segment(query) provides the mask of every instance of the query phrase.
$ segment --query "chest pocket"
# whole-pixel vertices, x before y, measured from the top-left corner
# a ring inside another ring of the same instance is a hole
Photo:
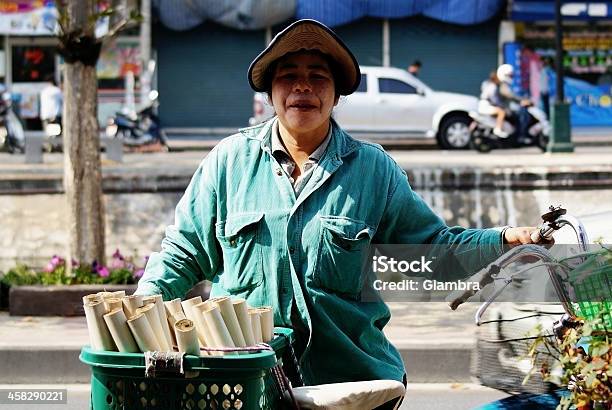
[[[317,264],[314,272],[315,282],[321,287],[353,298],[358,297],[364,282],[364,263],[369,263],[366,259],[370,243],[375,230],[364,222],[344,217],[328,216],[320,216],[321,225],[320,242]]]
[[[224,289],[231,293],[236,293],[258,285],[263,281],[263,259],[260,239],[264,213],[231,214],[225,221],[216,223],[216,237],[222,247],[224,272],[222,276],[222,284]]]

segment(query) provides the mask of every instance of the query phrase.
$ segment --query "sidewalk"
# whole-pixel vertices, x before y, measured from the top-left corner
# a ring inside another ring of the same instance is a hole
[[[409,382],[432,383],[469,382],[470,353],[475,343],[475,326],[472,318],[477,305],[467,304],[454,313],[445,303],[420,302],[416,303],[389,303],[393,318],[385,329],[386,337],[400,350],[407,369]],[[0,373],[0,384],[25,383],[86,383],[89,379],[89,368],[77,360],[81,347],[89,343],[85,317],[12,317],[3,311],[0,315],[0,358],[4,371]]]

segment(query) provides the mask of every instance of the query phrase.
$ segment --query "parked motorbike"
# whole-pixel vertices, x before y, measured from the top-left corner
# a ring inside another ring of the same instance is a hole
[[[167,137],[161,127],[159,118],[155,112],[156,111],[158,95],[157,91],[152,91],[149,96],[149,103],[144,107],[138,111],[125,111],[117,112],[114,117],[110,117],[106,129],[106,136],[113,138],[120,138],[125,146],[132,147],[143,147],[149,145],[160,144],[163,150],[168,150],[168,146]]]
[[[536,106],[522,107],[518,107],[513,104],[510,109],[510,114],[507,115],[502,129],[509,136],[502,138],[494,133],[494,129],[496,125],[496,117],[473,111],[468,114],[473,120],[470,126],[471,146],[478,151],[484,153],[490,152],[492,149],[511,148],[517,148],[525,146],[538,146],[542,151],[546,151],[550,135],[551,129],[550,124],[544,112]],[[525,135],[521,135],[519,128],[519,115],[521,115],[521,110],[525,110],[524,115],[528,116],[526,131]]]
[[[62,150],[62,129],[61,118],[53,118],[55,119],[47,120],[43,121],[43,129],[45,137],[44,149],[49,152],[57,152]]]
[[[25,135],[22,123],[17,115],[14,111],[12,105],[12,95],[8,92],[4,86],[0,86],[0,149],[8,151],[10,153],[25,153]]]

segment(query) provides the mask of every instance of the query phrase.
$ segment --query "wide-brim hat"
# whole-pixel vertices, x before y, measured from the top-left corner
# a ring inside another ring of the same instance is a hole
[[[316,20],[308,19],[303,19],[295,22],[277,34],[267,47],[254,59],[249,68],[248,73],[249,83],[253,90],[260,92],[268,91],[266,87],[266,74],[272,63],[289,53],[305,50],[316,50],[329,56],[336,62],[337,67],[340,71],[334,78],[338,92],[342,95],[348,95],[353,93],[359,85],[361,77],[359,66],[355,57],[341,39],[329,28]]]

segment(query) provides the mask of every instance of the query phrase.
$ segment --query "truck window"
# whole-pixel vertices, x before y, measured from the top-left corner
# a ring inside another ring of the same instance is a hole
[[[416,88],[404,82],[395,79],[387,78],[378,78],[379,92],[382,93],[387,93],[410,94],[417,94]]]
[[[367,92],[367,75],[365,74],[361,74],[361,78],[360,83],[358,87],[355,92]]]

